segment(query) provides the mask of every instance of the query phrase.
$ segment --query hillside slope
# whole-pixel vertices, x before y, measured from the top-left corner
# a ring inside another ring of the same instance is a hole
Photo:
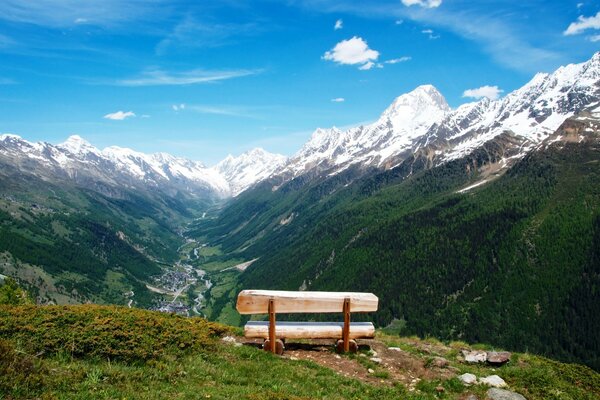
[[[381,305],[373,320],[383,327],[396,319],[406,322],[405,333],[488,342],[510,348],[550,354],[564,360],[583,362],[600,370],[600,349],[594,333],[600,331],[596,295],[600,287],[600,266],[598,254],[600,247],[600,169],[599,122],[589,114],[566,121],[554,135],[496,180],[490,172],[501,157],[501,142],[495,141],[464,158],[409,176],[407,163],[387,172],[360,179],[349,186],[343,182],[343,174],[315,183],[293,187],[295,180],[270,196],[265,189],[241,195],[240,200],[224,210],[222,218],[198,231],[204,232],[228,254],[249,259],[259,258],[239,278],[239,285],[230,295],[242,288],[259,288],[372,291],[380,297]]]
[[[198,318],[189,318],[121,307],[81,306],[0,306],[0,397],[10,399],[44,398],[95,399],[123,399],[207,398],[220,399],[399,399],[463,399],[473,395],[483,400],[492,390],[486,385],[465,386],[457,377],[466,372],[482,377],[497,374],[504,379],[510,392],[523,394],[528,400],[557,399],[593,400],[600,396],[600,375],[586,367],[564,364],[527,354],[512,354],[510,363],[499,367],[465,364],[459,350],[472,348],[464,342],[444,344],[436,341],[394,337],[381,334],[379,340],[364,342],[358,355],[335,355],[329,345],[292,345],[284,357],[275,356],[252,345],[239,345],[240,338],[219,339],[230,332],[230,328]]]

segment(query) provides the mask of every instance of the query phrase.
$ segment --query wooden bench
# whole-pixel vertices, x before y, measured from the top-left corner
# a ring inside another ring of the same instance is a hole
[[[244,335],[248,338],[265,338],[263,348],[277,354],[282,354],[284,349],[283,339],[337,339],[337,349],[341,352],[356,351],[357,347],[355,339],[373,338],[375,331],[373,324],[369,322],[350,322],[350,313],[376,311],[378,306],[378,299],[373,293],[297,291],[244,290],[238,295],[236,308],[240,314],[269,314],[269,321],[249,321],[244,328]],[[276,323],[276,313],[334,313],[343,313],[344,318],[343,322],[282,322]]]

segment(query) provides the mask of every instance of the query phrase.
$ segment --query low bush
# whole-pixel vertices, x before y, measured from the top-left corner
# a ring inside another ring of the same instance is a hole
[[[73,357],[87,357],[132,362],[162,358],[167,355],[178,355],[202,350],[214,344],[217,338],[230,330],[223,325],[209,322],[201,318],[190,318],[144,310],[113,306],[84,305],[76,306],[10,306],[0,305],[0,336],[20,345],[29,354],[41,353],[47,355],[68,353]]]

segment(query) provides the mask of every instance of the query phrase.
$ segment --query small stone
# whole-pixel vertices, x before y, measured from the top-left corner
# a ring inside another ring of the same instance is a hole
[[[290,356],[290,360],[297,361],[295,360],[299,360],[299,358],[294,356]]]
[[[483,384],[497,388],[507,387],[508,386],[504,380],[500,377],[497,375],[493,375],[482,378],[479,379],[479,383]]]
[[[445,388],[441,386],[438,386],[435,388],[436,392],[441,393],[445,392]]]
[[[487,352],[478,350],[472,351],[467,351],[463,350],[462,353],[464,357],[465,362],[470,363],[482,363],[486,362],[487,358]]]
[[[370,350],[370,355],[373,357],[377,357],[378,353],[376,351],[372,350]]]
[[[400,351],[398,352],[402,351],[399,347],[389,347],[388,350],[395,351]]]
[[[465,400],[479,400],[479,399],[476,395],[472,394],[471,394],[467,396]]]
[[[477,377],[474,375],[469,373],[465,373],[465,374],[458,376],[458,378],[463,384],[467,385],[471,385],[476,383],[477,381]]]
[[[358,355],[361,357],[366,357],[364,358],[368,357],[366,355],[361,353],[361,354]]]
[[[223,342],[230,343],[235,343],[237,342],[235,338],[231,336],[225,336],[221,339]]]
[[[373,369],[369,368],[368,371],[369,374],[373,374],[375,371]]]
[[[375,357],[371,357],[370,360],[378,364],[381,364],[382,363],[382,359],[380,358]]]
[[[336,353],[335,358],[340,359],[341,359],[341,356],[337,354]]]
[[[492,388],[487,391],[486,396],[486,400],[526,400],[526,398],[520,394],[506,390],[496,388]]]
[[[506,363],[510,360],[511,354],[510,352],[487,352],[487,362],[494,365],[502,365]]]

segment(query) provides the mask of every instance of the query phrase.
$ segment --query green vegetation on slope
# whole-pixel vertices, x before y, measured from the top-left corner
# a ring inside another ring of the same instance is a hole
[[[372,291],[380,297],[380,308],[373,318],[382,327],[397,319],[405,322],[403,333],[489,343],[512,349],[538,352],[569,361],[583,362],[600,370],[600,342],[596,339],[600,328],[600,304],[597,300],[600,289],[600,152],[594,140],[581,143],[556,143],[545,150],[532,153],[496,180],[462,194],[456,192],[481,178],[474,166],[496,161],[493,155],[487,159],[480,152],[433,169],[416,173],[405,179],[406,163],[394,170],[361,179],[350,185],[326,191],[322,182],[271,195],[294,204],[285,211],[273,211],[268,187],[259,188],[223,211],[223,219],[206,226],[210,238],[226,252],[249,259],[260,257],[240,278],[238,289],[251,288]],[[301,200],[312,191],[322,195],[310,203]],[[226,230],[237,225],[239,231],[228,236]],[[294,218],[287,225],[279,222],[293,214]]]
[[[438,379],[422,379],[413,390],[379,371],[378,378],[370,383],[344,376],[310,361],[278,357],[252,346],[233,346],[217,339],[229,329],[198,318],[184,318],[147,311],[85,305],[61,307],[51,306],[0,307],[0,398],[13,399],[39,398],[44,399],[124,399],[206,398],[221,399],[380,399],[459,399],[470,393],[485,393],[484,387],[465,388],[456,378]],[[496,370],[506,378],[514,390],[526,394],[529,400],[554,399],[592,400],[600,394],[600,379],[598,374],[585,367],[563,364],[535,356],[514,354],[512,363]],[[453,346],[440,346],[435,342],[383,336],[382,340],[389,345],[400,346],[416,365],[428,365],[431,357],[439,353],[451,360],[456,351]],[[490,367],[469,366],[451,362],[464,372],[469,371],[482,376]],[[360,364],[370,365],[368,359],[361,356],[343,356]],[[330,353],[331,360],[337,359]]]

